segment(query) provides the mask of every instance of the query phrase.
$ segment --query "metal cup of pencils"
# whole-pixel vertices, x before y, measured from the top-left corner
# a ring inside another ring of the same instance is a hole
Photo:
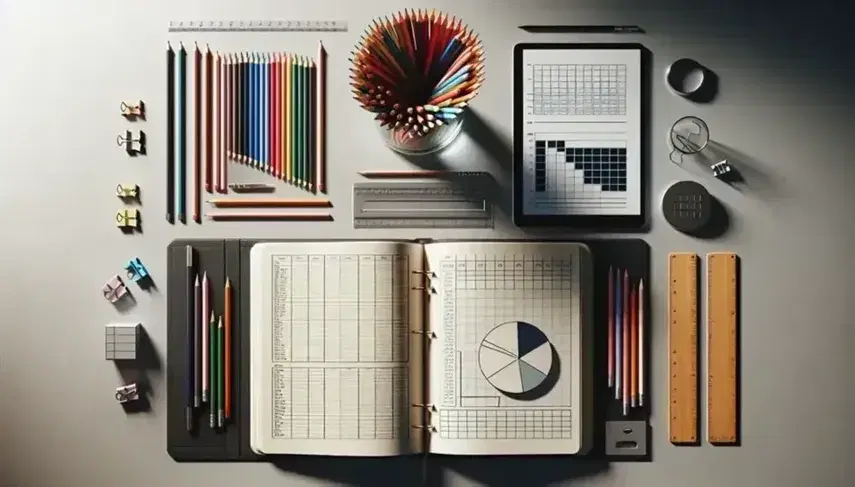
[[[366,111],[374,113],[387,146],[398,152],[409,155],[429,154],[445,148],[460,134],[466,109],[484,82],[484,52],[480,41],[472,31],[458,19],[436,11],[406,10],[389,18],[375,19],[354,51],[350,78],[354,97]]]

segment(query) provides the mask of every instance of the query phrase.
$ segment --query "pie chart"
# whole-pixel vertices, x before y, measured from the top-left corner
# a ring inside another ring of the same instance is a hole
[[[553,368],[553,348],[546,335],[538,328],[530,323],[513,321],[500,324],[491,330],[481,342],[478,353],[479,365],[486,380],[499,391],[506,394],[515,395],[528,393],[542,385],[546,380]]]

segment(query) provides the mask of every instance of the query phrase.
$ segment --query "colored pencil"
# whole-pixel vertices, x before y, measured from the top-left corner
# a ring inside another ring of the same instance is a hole
[[[167,156],[166,187],[166,219],[168,223],[174,224],[175,217],[175,134],[175,54],[170,44],[167,43]]]
[[[457,119],[463,113],[444,112],[440,118],[421,116],[426,105],[455,108],[473,99],[485,80],[483,71],[484,51],[476,35],[458,19],[437,11],[406,10],[389,18],[377,19],[362,36],[360,42],[352,53],[351,83],[353,95],[362,108],[374,114],[380,125],[396,132],[394,139],[400,141],[423,136]]]
[[[217,427],[223,427],[224,411],[224,356],[223,352],[224,342],[224,333],[222,316],[220,316],[218,321],[217,330],[217,379],[218,383],[217,388]]]
[[[210,333],[208,323],[204,322],[211,312],[210,305],[210,284],[208,279],[207,272],[205,272],[202,281],[202,301],[200,318],[203,322],[202,327],[202,340],[201,349],[202,357],[201,361],[202,367],[202,402],[206,404],[209,400],[209,377],[210,372],[209,367],[209,345]]]
[[[177,156],[178,162],[178,184],[175,197],[177,209],[177,220],[186,224],[186,196],[187,174],[187,155],[186,134],[187,130],[186,115],[186,109],[187,99],[186,95],[187,81],[186,69],[187,61],[186,62],[187,55],[185,47],[182,42],[178,55],[178,116],[177,120],[178,130],[178,152]]]
[[[220,193],[221,189],[220,172],[224,148],[223,137],[223,110],[224,106],[223,101],[223,69],[224,59],[219,52],[214,52],[213,57],[213,76],[212,85],[213,99],[212,108],[213,128],[215,135],[213,140],[214,150],[214,157],[211,176],[212,182],[212,192]]]
[[[623,376],[623,369],[622,365],[623,359],[622,345],[623,340],[622,327],[623,318],[622,299],[621,300],[622,285],[620,277],[620,270],[616,268],[615,277],[615,292],[614,296],[615,308],[615,347],[614,351],[615,369],[615,399],[622,400],[622,394],[623,384],[622,380]]]
[[[223,58],[216,50],[212,55],[212,78],[210,82],[212,94],[211,113],[214,136],[212,137],[213,155],[212,165],[208,174],[206,174],[206,181],[210,179],[210,188],[209,193],[220,193],[220,175],[222,144],[222,111],[223,107],[222,98],[222,85],[223,81],[221,77]]]
[[[326,193],[325,154],[325,141],[326,111],[326,61],[327,54],[322,42],[319,41],[318,57],[317,62],[317,86],[316,90],[317,94],[316,137],[316,173],[317,191],[320,193]]]
[[[277,81],[278,75],[278,54],[272,53],[273,58],[271,62],[270,75],[271,94],[270,101],[270,118],[271,122],[270,129],[270,135],[271,173],[273,177],[278,177],[278,109],[278,98],[279,94]]]
[[[202,369],[201,364],[202,356],[201,352],[202,340],[202,330],[204,318],[202,314],[201,289],[201,283],[198,274],[196,274],[194,284],[194,299],[192,303],[194,310],[194,403],[194,407],[199,408],[202,403],[201,397],[202,383]]]
[[[193,270],[193,248],[189,245],[185,247],[186,255],[186,267],[185,271],[186,285],[186,294],[185,299],[186,307],[185,325],[186,329],[185,340],[185,344],[187,348],[185,374],[184,378],[186,393],[185,413],[186,431],[193,431],[194,427],[194,413],[195,401],[194,376],[195,353],[194,332],[195,327],[194,310],[192,303],[194,303]]]
[[[286,124],[285,133],[286,179],[288,183],[293,183],[294,179],[293,166],[293,154],[292,152],[293,138],[293,55],[287,55],[286,60],[286,65],[284,69],[286,80],[286,85],[285,89],[286,97]]]
[[[201,212],[200,208],[201,196],[202,148],[202,132],[203,128],[202,111],[202,70],[203,68],[201,51],[196,43],[194,53],[194,151],[193,196],[192,200],[193,208],[193,220],[201,224]]]
[[[232,328],[232,289],[230,279],[227,277],[224,290],[224,350],[224,365],[225,369],[224,388],[224,416],[227,420],[231,418],[232,382],[232,345],[231,340],[233,331]]]
[[[210,219],[217,221],[332,221],[332,216],[328,213],[208,213],[206,216]]]
[[[266,198],[247,198],[243,199],[233,198],[227,199],[214,199],[207,201],[212,205],[218,208],[314,208],[331,207],[330,201],[326,199],[312,199],[314,198],[298,199]]]
[[[627,416],[629,408],[630,386],[630,350],[631,346],[630,339],[630,316],[631,312],[629,308],[629,284],[628,271],[624,270],[624,274],[621,292],[622,308],[623,312],[622,321],[622,330],[623,336],[622,341],[623,345],[622,352],[622,375],[623,379],[622,392],[622,396],[623,414]]]
[[[307,97],[306,95],[307,106],[305,123],[306,131],[306,155],[305,159],[307,180],[306,188],[310,191],[315,191],[316,164],[317,148],[316,140],[317,96],[317,67],[314,60],[309,60],[309,64],[306,75],[307,87]]]
[[[210,314],[209,331],[210,338],[209,349],[209,355],[210,385],[209,422],[210,429],[217,427],[217,414],[219,387],[217,372],[218,368],[217,343],[217,332],[215,315],[212,310]]]
[[[250,96],[250,109],[248,129],[249,145],[249,161],[251,166],[257,168],[258,156],[257,152],[258,122],[258,88],[257,84],[258,78],[258,65],[255,53],[251,54],[249,64],[249,74],[250,80],[249,84]]]
[[[270,93],[269,78],[269,57],[265,53],[260,56],[262,61],[260,66],[261,74],[261,78],[260,82],[261,88],[260,92],[261,104],[261,120],[260,127],[261,145],[260,149],[262,162],[261,169],[265,172],[270,172],[269,143],[269,109],[270,107],[268,98]]]
[[[631,376],[630,387],[630,407],[634,408],[637,407],[638,389],[638,324],[637,289],[633,286],[630,296],[631,321],[630,326],[631,327],[630,340],[631,345],[630,350],[630,372]]]
[[[383,170],[374,170],[370,171],[364,171],[357,173],[364,178],[399,179],[440,178],[463,177],[482,177],[489,176],[489,173],[482,171],[463,171],[441,170],[393,170],[389,171]]]
[[[645,359],[645,332],[644,321],[645,317],[644,310],[644,285],[642,279],[639,283],[637,301],[638,299],[638,388],[638,404],[640,407],[644,406],[644,397],[645,393],[644,389]]]
[[[212,183],[213,164],[214,160],[213,147],[213,64],[213,54],[209,47],[206,47],[205,62],[205,103],[204,107],[205,127],[205,189],[209,194],[213,192]]]
[[[609,267],[608,284],[608,324],[608,358],[607,362],[608,376],[608,387],[610,388],[614,386],[614,332],[615,318],[613,310],[614,308],[614,288],[613,271],[612,267]]]

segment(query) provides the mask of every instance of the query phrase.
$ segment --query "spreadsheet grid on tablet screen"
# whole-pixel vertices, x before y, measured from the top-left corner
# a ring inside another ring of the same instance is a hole
[[[641,101],[642,53],[640,49],[555,49],[523,49],[522,54],[522,105],[520,115],[523,123],[522,154],[522,210],[524,215],[537,216],[638,216],[642,215],[641,148]]]

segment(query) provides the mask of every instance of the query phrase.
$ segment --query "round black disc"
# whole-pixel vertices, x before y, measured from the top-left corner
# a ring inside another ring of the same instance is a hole
[[[711,220],[713,205],[712,197],[702,184],[692,181],[682,181],[674,184],[666,190],[662,200],[662,209],[665,219],[678,231],[689,234],[695,233],[703,229]]]

